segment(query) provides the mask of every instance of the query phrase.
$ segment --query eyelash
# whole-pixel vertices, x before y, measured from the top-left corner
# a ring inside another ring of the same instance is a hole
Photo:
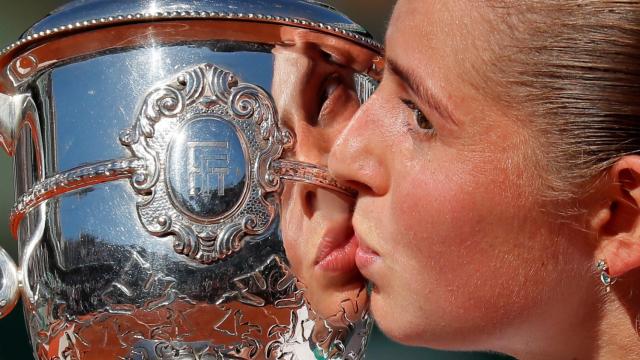
[[[414,114],[414,119],[418,127],[423,130],[431,132],[435,130],[432,124],[422,111],[418,108],[416,104],[409,100],[401,100]]]

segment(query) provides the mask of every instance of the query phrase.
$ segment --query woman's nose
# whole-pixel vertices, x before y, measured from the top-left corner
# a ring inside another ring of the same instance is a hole
[[[344,130],[339,136],[330,153],[328,164],[330,172],[340,181],[358,190],[359,194],[381,195],[387,192],[390,182],[390,178],[385,160],[385,153],[393,151],[384,132],[384,120],[381,113],[381,97],[375,94],[367,102],[360,107]]]

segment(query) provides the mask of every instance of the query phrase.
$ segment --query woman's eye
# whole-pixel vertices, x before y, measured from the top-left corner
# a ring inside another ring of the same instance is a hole
[[[405,105],[414,113],[414,119],[419,128],[425,130],[433,130],[434,128],[432,124],[429,120],[417,106],[412,101],[408,100],[402,100]]]

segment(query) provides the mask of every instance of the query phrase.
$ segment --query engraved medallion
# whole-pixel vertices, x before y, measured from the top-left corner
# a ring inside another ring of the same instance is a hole
[[[246,196],[250,173],[247,158],[245,142],[233,124],[221,118],[199,118],[185,123],[169,144],[166,171],[167,186],[173,203],[184,214],[199,222],[207,223],[214,222],[238,210]]]
[[[131,185],[141,197],[138,207],[139,220],[151,234],[159,237],[172,236],[175,251],[203,264],[209,264],[240,251],[247,235],[261,235],[272,223],[276,214],[280,181],[270,166],[292,142],[291,134],[278,126],[275,106],[269,94],[255,85],[242,83],[230,72],[210,64],[204,64],[190,70],[182,72],[151,90],[142,104],[134,126],[121,132],[120,142],[131,150],[132,155],[144,161],[146,166],[132,177]]]

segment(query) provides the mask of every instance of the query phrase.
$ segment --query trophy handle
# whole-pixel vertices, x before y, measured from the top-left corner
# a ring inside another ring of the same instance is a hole
[[[30,94],[9,95],[0,93],[0,148],[4,149],[9,156],[14,156],[16,149],[16,143],[21,130],[25,126],[29,127],[35,149],[37,178],[39,182],[44,180],[44,160],[39,118],[36,105]],[[8,253],[0,246],[0,319],[6,317],[15,307],[23,290],[30,304],[35,301],[25,272],[21,271]],[[37,230],[28,243],[22,263],[28,265],[35,248],[40,242],[44,229],[44,203],[39,207],[40,219]]]
[[[28,126],[30,130],[34,145],[35,151],[38,180],[44,180],[44,167],[43,163],[44,159],[42,144],[42,133],[40,129],[40,123],[36,105],[30,93],[10,96],[0,92],[0,148],[3,148],[10,157],[14,156],[16,149],[16,144],[21,131],[24,126]]]
[[[3,318],[13,310],[19,299],[20,291],[19,272],[15,263],[10,256],[4,249],[0,247],[0,319]]]
[[[35,105],[30,95],[24,94],[10,96],[5,94],[0,93],[0,145],[11,157],[15,151],[15,141],[23,121],[25,121],[27,114],[34,111]]]

